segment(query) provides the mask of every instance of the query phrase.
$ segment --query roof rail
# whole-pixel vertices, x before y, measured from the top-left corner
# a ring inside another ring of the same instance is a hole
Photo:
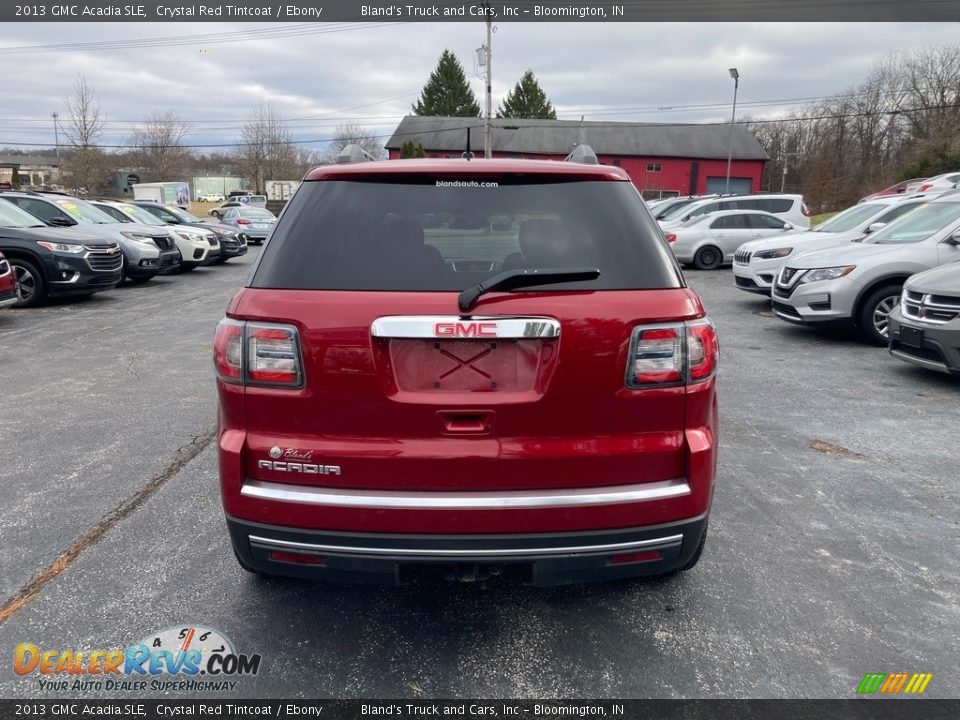
[[[363,149],[359,144],[349,144],[344,147],[337,156],[336,164],[349,164],[361,162],[368,162],[376,160],[371,154]]]
[[[28,195],[39,196],[43,195],[39,192],[26,190],[12,189],[0,189],[0,193],[15,193]]]
[[[599,164],[597,156],[590,146],[585,144],[581,144],[574,147],[576,148],[563,159],[567,162],[573,162],[582,164],[595,165]]]

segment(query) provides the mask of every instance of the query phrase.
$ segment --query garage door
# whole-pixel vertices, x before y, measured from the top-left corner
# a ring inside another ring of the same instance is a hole
[[[752,182],[751,178],[741,178],[731,177],[729,183],[729,192],[737,194],[750,194],[752,191]],[[727,192],[726,187],[726,177],[710,177],[708,176],[706,180],[706,194],[719,194]]]

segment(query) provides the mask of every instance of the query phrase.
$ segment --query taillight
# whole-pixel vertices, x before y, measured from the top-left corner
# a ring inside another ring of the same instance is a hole
[[[677,238],[676,234],[674,233],[665,233],[664,237],[667,243],[675,243]]]
[[[243,322],[225,318],[218,325],[214,340],[214,362],[219,378],[226,382],[249,385],[260,385],[298,387],[302,385],[302,366],[298,333],[295,327],[287,325]]]
[[[805,217],[812,217],[813,213],[806,204],[805,202],[802,202],[801,209],[802,215]]]
[[[247,376],[249,381],[260,384],[300,386],[300,368],[298,334],[295,328],[291,326],[256,324],[248,324],[246,343],[247,349]]]
[[[705,318],[687,323],[687,370],[689,382],[693,383],[705,380],[712,376],[716,370],[719,358],[718,340],[715,328],[709,319]]]
[[[922,192],[929,189],[933,187],[933,183],[924,183],[917,188],[916,192]]]
[[[682,380],[683,362],[683,346],[682,325],[666,327],[638,328],[634,330],[630,356],[632,361],[628,374],[628,386],[643,386],[678,382]]]
[[[239,225],[245,225],[250,224],[250,220],[243,218],[237,218],[235,222]]]
[[[626,381],[627,387],[640,388],[656,386],[690,384],[704,381],[711,377],[716,370],[718,362],[718,342],[714,326],[707,318],[685,323],[636,327],[632,333]]]
[[[242,348],[244,323],[224,317],[217,326],[214,340],[213,351],[215,368],[219,377],[226,382],[242,383]]]

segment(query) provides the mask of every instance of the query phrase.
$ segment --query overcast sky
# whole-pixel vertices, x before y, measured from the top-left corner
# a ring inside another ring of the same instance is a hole
[[[222,24],[152,23],[0,24],[0,65],[3,69],[3,101],[0,105],[0,147],[23,143],[53,144],[52,111],[58,111],[64,124],[68,122],[66,99],[78,74],[83,73],[97,95],[108,124],[103,144],[127,144],[134,126],[150,111],[173,109],[191,124],[189,144],[237,143],[242,122],[259,99],[270,102],[289,122],[294,139],[319,149],[334,135],[336,125],[350,119],[386,137],[410,108],[445,47],[453,51],[472,77],[475,50],[485,41],[483,23]],[[494,108],[527,68],[533,69],[561,118],[653,122],[728,122],[733,85],[726,69],[739,68],[738,114],[771,117],[789,110],[790,104],[762,107],[749,105],[761,101],[819,98],[844,91],[862,80],[874,62],[889,52],[959,41],[956,23],[775,24],[691,23],[501,23],[493,37]],[[119,49],[74,49],[13,54],[4,47],[145,40],[154,39],[155,48],[134,41]],[[199,44],[182,44],[182,38],[213,33],[219,36]],[[471,84],[482,106],[483,82],[474,76]],[[678,108],[692,105],[720,105],[704,109]]]

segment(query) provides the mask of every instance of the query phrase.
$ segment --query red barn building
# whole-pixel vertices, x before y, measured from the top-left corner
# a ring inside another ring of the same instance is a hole
[[[595,151],[601,163],[623,167],[639,190],[647,197],[725,192],[727,160],[731,139],[730,125],[700,124],[668,124],[550,120],[494,119],[493,124],[493,156],[499,158],[562,159],[578,144],[587,144]],[[466,148],[468,126],[470,130],[471,149],[479,156],[483,156],[483,118],[468,118],[405,116],[386,145],[391,160],[399,158],[401,147],[407,141],[422,145],[429,157],[459,157]],[[730,177],[730,193],[759,192],[764,163],[770,158],[747,127],[735,125],[733,129],[732,163]]]

